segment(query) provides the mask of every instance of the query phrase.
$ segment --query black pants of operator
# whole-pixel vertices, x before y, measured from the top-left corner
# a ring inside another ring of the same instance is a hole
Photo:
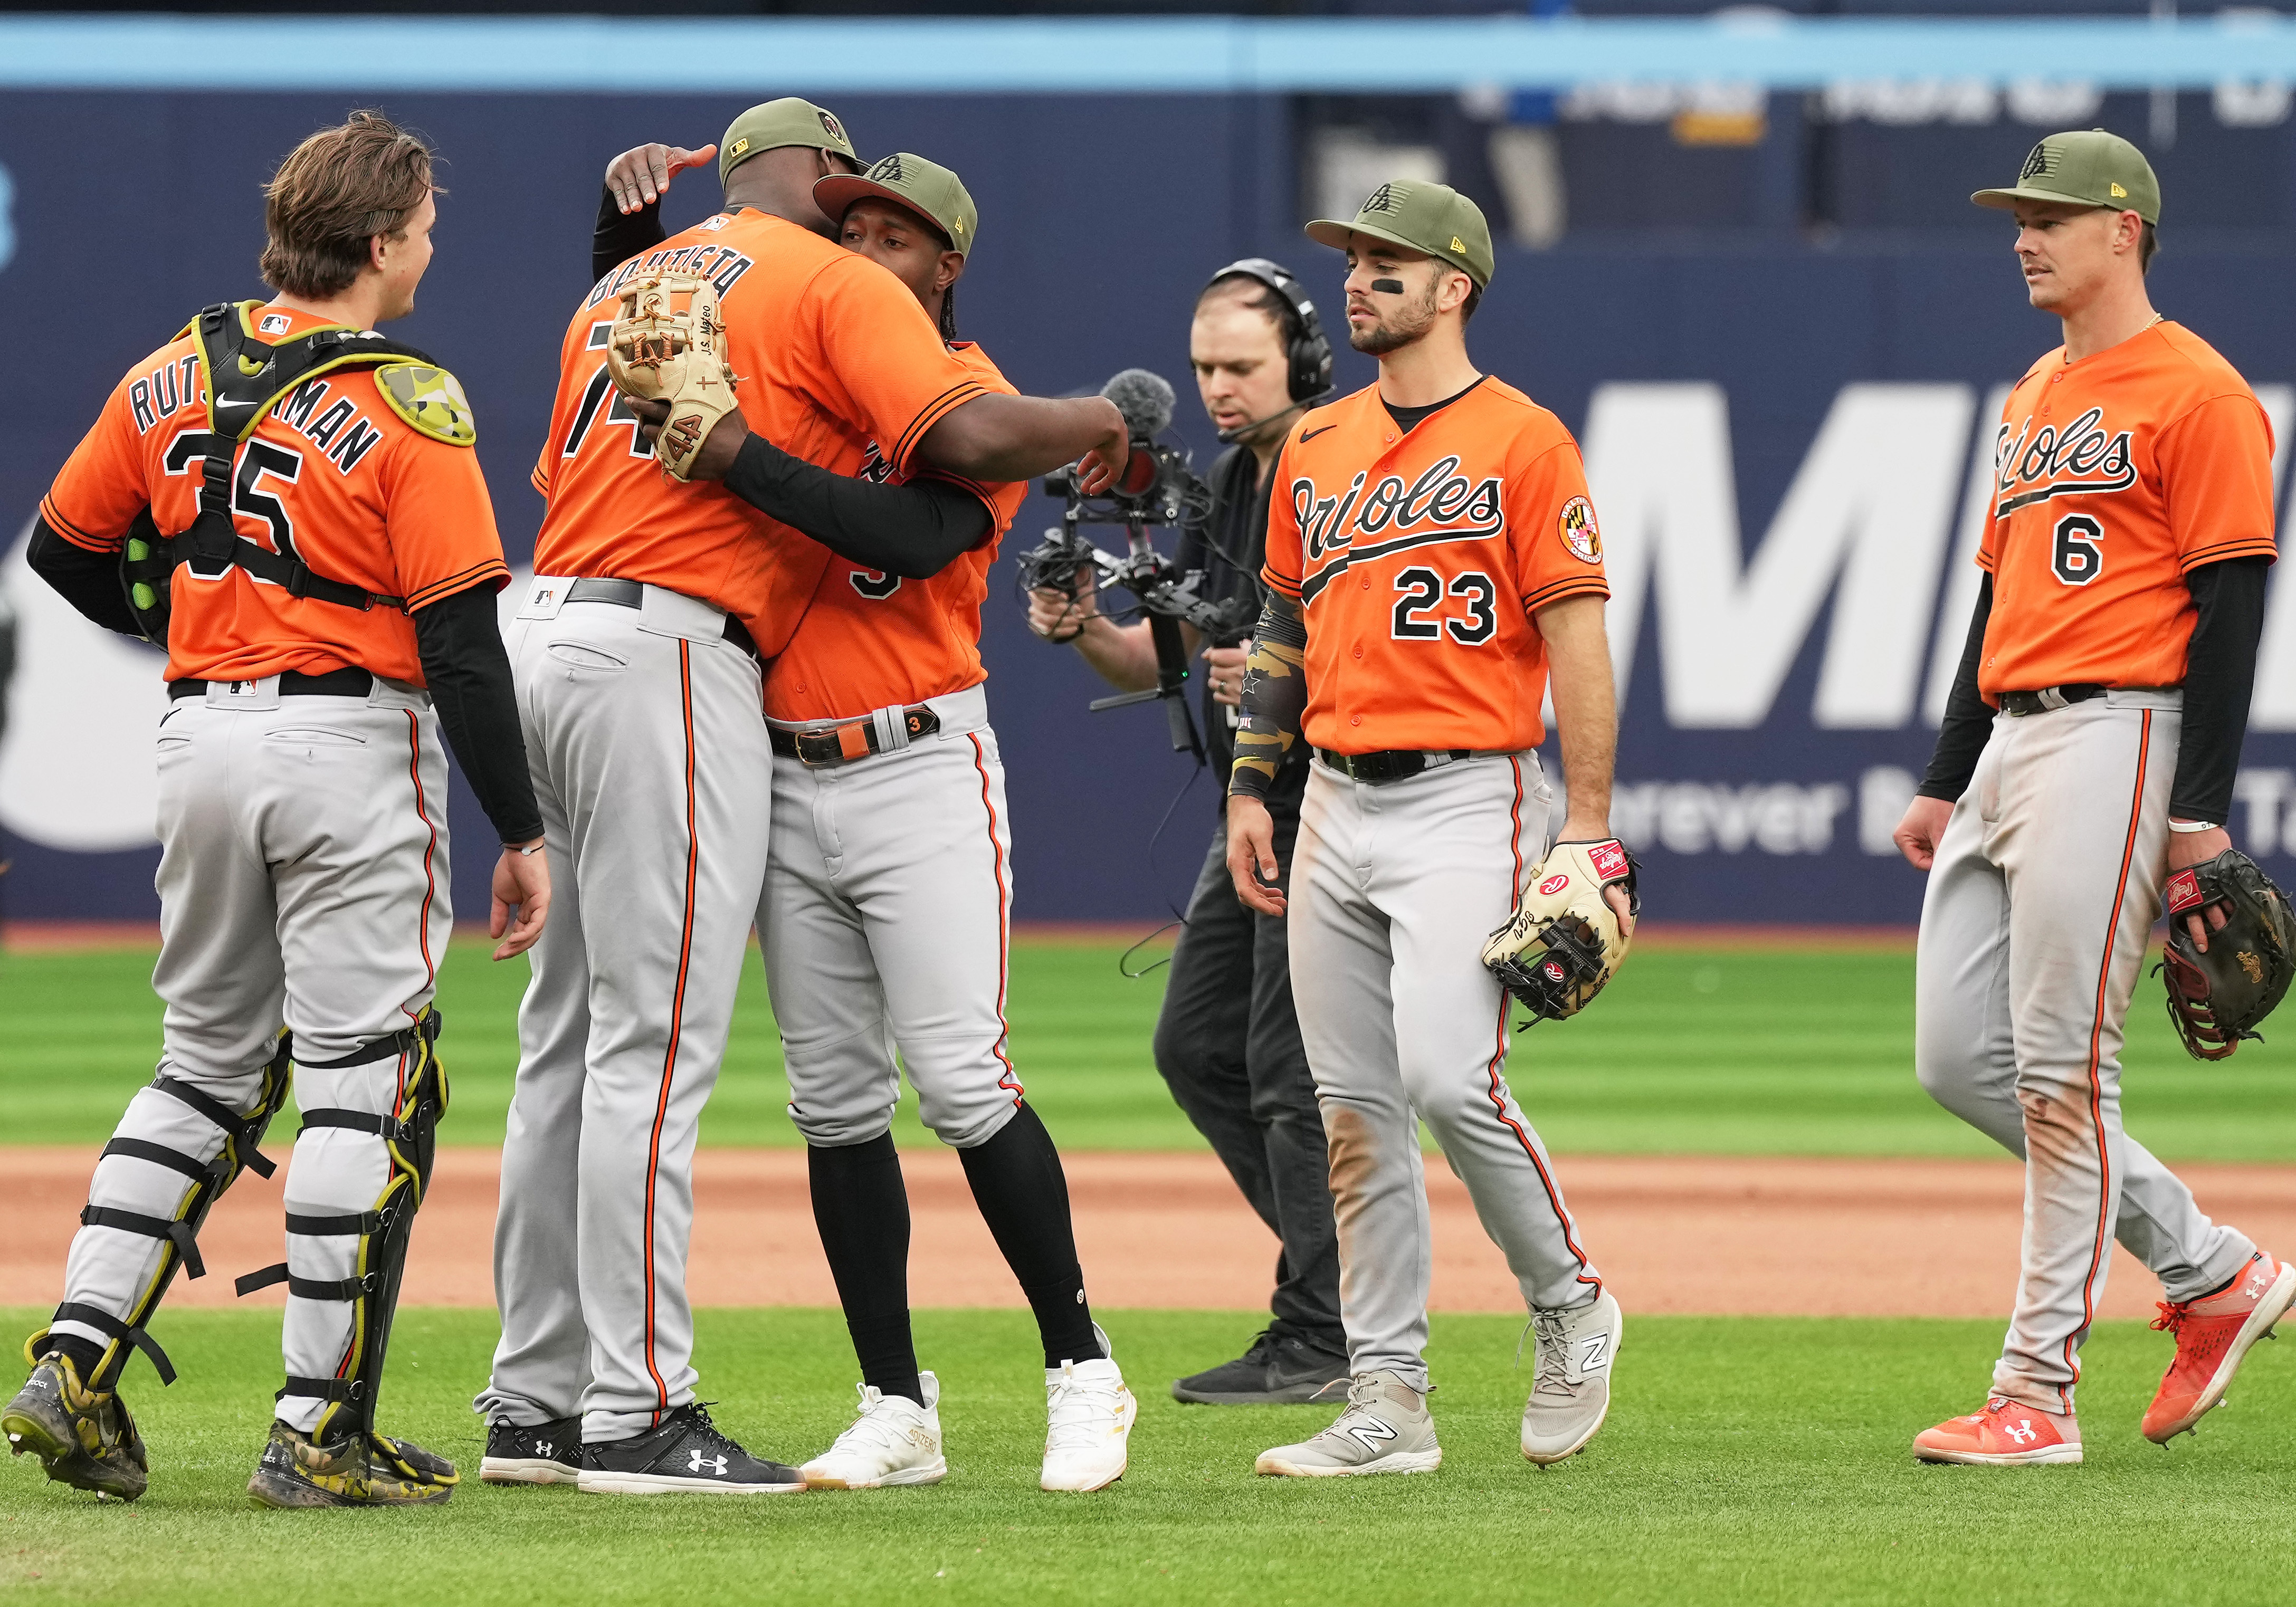
[[[1196,883],[1175,952],[1154,1040],[1155,1062],[1181,1109],[1211,1144],[1252,1208],[1281,1241],[1272,1304],[1275,1330],[1344,1355],[1334,1218],[1324,1129],[1294,1009],[1284,921],[1249,911],[1237,898],[1226,865],[1224,821]],[[1276,856],[1287,890],[1300,801],[1279,797],[1271,800]]]

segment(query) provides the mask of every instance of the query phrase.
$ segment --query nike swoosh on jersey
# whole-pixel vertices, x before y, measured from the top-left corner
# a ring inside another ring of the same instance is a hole
[[[1337,424],[1320,427],[1316,429],[1304,431],[1300,438],[1302,443],[1331,430],[1338,428]]]

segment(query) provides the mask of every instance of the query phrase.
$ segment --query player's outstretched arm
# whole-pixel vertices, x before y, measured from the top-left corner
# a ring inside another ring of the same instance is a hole
[[[1610,809],[1616,755],[1617,716],[1614,682],[1603,613],[1605,598],[1583,594],[1559,600],[1537,611],[1536,624],[1548,648],[1550,679],[1567,792],[1566,820],[1558,841],[1597,842],[1611,839]],[[1613,885],[1603,894],[1618,914],[1621,934],[1631,937],[1634,922],[1626,889]]]
[[[660,244],[667,236],[660,217],[659,202],[676,172],[707,162],[717,151],[714,143],[694,150],[652,143],[623,152],[610,162],[605,173],[598,218],[594,228],[592,275],[597,280],[633,257]]]
[[[917,447],[917,456],[931,466],[984,482],[1010,482],[1034,478],[1078,462],[1079,487],[1089,496],[1102,492],[1123,472],[1128,454],[1128,434],[1122,414],[1105,398],[1044,398],[989,392],[960,405],[932,426]]]
[[[1279,867],[1274,847],[1273,822],[1264,800],[1286,755],[1300,737],[1308,693],[1303,665],[1308,634],[1300,603],[1283,593],[1270,589],[1254,636],[1241,693],[1241,716],[1229,786],[1227,865],[1240,900],[1253,910],[1274,915],[1285,914],[1286,897],[1277,881]]]

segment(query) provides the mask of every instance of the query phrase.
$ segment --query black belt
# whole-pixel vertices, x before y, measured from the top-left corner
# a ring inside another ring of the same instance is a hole
[[[2103,696],[2109,688],[2093,684],[2075,684],[2033,691],[2006,692],[2001,694],[2000,706],[2003,711],[2015,717],[2026,717]]]
[[[293,671],[283,672],[278,678],[278,692],[281,696],[315,695],[365,698],[373,691],[374,676],[364,668],[348,668],[314,676]],[[187,678],[168,682],[168,697],[176,700],[204,696],[211,685],[248,685],[242,682],[211,683],[205,679]]]
[[[603,603],[642,611],[644,585],[638,581],[612,578],[576,578],[567,592],[565,603]],[[723,637],[755,659],[760,657],[754,640],[744,625],[729,611],[724,618]]]
[[[1316,756],[1327,766],[1359,782],[1373,783],[1389,783],[1417,775],[1439,760],[1462,760],[1472,756],[1472,750],[1441,750],[1431,754],[1419,750],[1387,750],[1358,755],[1347,755],[1318,749]]]
[[[798,731],[769,726],[771,750],[776,756],[798,758],[810,767],[834,767],[884,751],[873,717],[866,717],[833,726]],[[939,732],[941,725],[937,712],[922,705],[903,709],[903,718],[910,742]]]

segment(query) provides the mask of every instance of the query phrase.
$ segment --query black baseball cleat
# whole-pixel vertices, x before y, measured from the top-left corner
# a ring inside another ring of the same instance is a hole
[[[501,1420],[490,1423],[480,1471],[482,1481],[497,1484],[576,1483],[581,1450],[579,1416],[570,1416],[529,1427]]]
[[[438,1504],[449,1500],[459,1477],[452,1463],[407,1441],[353,1431],[323,1444],[277,1419],[247,1488],[259,1505],[279,1509]]]
[[[753,1456],[714,1426],[703,1403],[694,1402],[674,1409],[652,1430],[623,1439],[584,1444],[577,1485],[582,1492],[633,1495],[671,1493],[763,1494],[799,1493],[806,1489],[804,1476],[798,1469]]]
[[[1242,1357],[1174,1382],[1171,1395],[1180,1402],[1218,1405],[1303,1404],[1316,1399],[1325,1389],[1345,1386],[1351,1375],[1346,1350],[1272,1328],[1260,1332]]]
[[[37,1454],[49,1479],[96,1493],[99,1497],[133,1502],[145,1491],[148,1480],[148,1457],[129,1411],[116,1392],[90,1390],[80,1382],[74,1362],[58,1350],[38,1357],[28,1382],[0,1413],[0,1426],[12,1455]]]

